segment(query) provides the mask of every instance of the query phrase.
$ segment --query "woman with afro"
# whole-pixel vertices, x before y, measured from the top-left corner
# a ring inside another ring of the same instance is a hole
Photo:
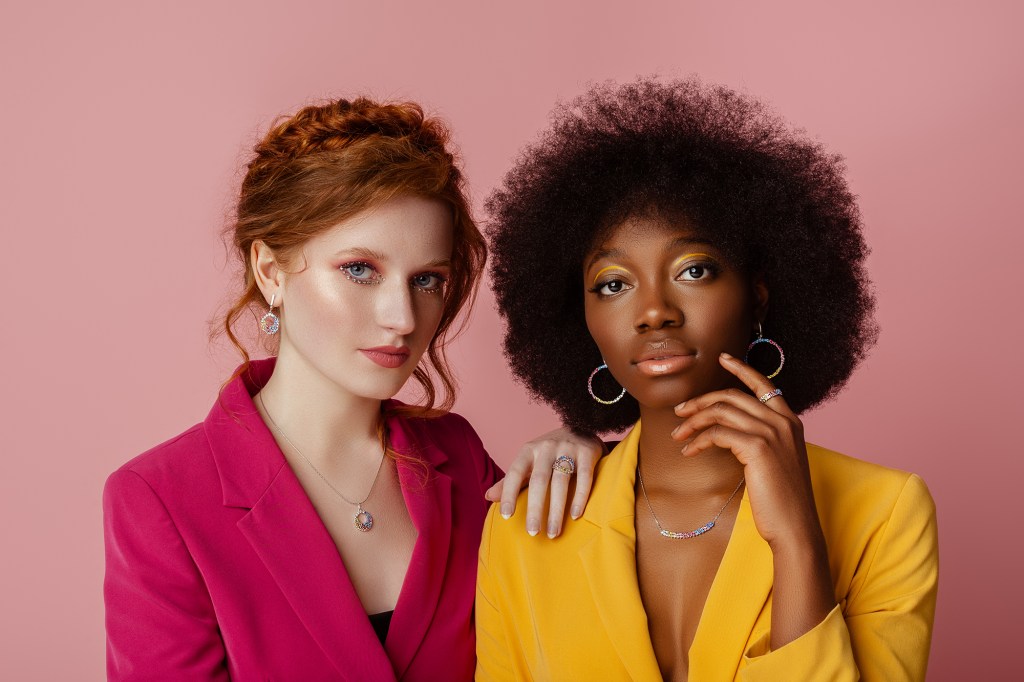
[[[514,374],[579,432],[630,431],[600,465],[587,511],[552,544],[522,535],[491,512],[483,529],[477,599],[477,679],[596,680],[924,680],[938,586],[935,506],[921,478],[806,444],[798,414],[836,396],[877,337],[858,209],[843,177],[843,162],[746,96],[692,79],[668,83],[644,78],[629,85],[601,85],[557,110],[551,130],[524,152],[490,201],[493,284],[507,328],[504,348]]]

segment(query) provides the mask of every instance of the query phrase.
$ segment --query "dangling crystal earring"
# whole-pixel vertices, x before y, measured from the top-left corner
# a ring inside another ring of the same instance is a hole
[[[272,297],[267,313],[262,316],[259,321],[260,329],[266,334],[271,336],[279,332],[280,326],[280,318],[273,312],[276,292]]]
[[[780,358],[778,367],[772,373],[767,375],[766,378],[771,379],[778,375],[783,367],[785,362],[785,356],[782,348],[776,341],[763,337],[761,324],[759,321],[758,326],[758,338],[751,342],[747,350],[744,360],[749,364],[749,359],[750,351],[758,344],[763,343],[767,343],[775,347],[779,354]]]
[[[603,369],[608,369],[607,363],[603,363],[595,369],[588,378],[588,391],[592,398],[599,403],[606,405],[610,405],[619,402],[626,393],[626,389],[623,387],[621,393],[615,398],[611,400],[605,400],[597,396],[594,392],[592,384],[595,376]]]

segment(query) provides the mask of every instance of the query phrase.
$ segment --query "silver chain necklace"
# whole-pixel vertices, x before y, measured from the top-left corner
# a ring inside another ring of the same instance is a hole
[[[361,506],[368,500],[372,493],[380,473],[386,453],[386,447],[382,452],[381,459],[369,491],[362,501],[354,502],[345,497],[310,460],[306,457],[277,424],[266,407],[261,392],[257,397],[271,425],[309,466],[328,487],[334,493],[341,499],[348,504],[357,506],[357,510],[354,516],[354,524],[357,530],[368,533],[374,526],[374,517]]]
[[[713,529],[719,518],[743,485],[745,478],[742,477],[734,490],[725,503],[712,520],[692,531],[686,532],[675,532],[665,529],[661,524],[654,511],[644,485],[640,469],[638,464],[637,469],[637,476],[640,484],[641,490],[651,514],[659,531],[660,535],[672,539],[687,539],[699,536]]]

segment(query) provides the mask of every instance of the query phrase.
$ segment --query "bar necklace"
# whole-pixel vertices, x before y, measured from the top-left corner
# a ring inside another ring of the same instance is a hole
[[[745,477],[741,477],[740,481],[728,499],[712,520],[692,531],[686,532],[675,532],[667,530],[662,526],[654,511],[644,485],[640,469],[638,465],[636,470],[642,493],[660,534],[666,538],[675,539],[687,539],[699,536],[713,529],[722,513],[723,513],[744,483]]]
[[[354,527],[361,532],[369,532],[374,527],[374,517],[361,506],[366,502],[372,493],[380,473],[385,456],[386,448],[382,453],[379,465],[369,491],[362,501],[354,502],[346,498],[297,447],[276,423],[265,406],[261,392],[257,397],[264,412],[273,427],[300,456],[329,488],[333,492],[341,499],[348,504],[357,506],[357,510],[354,516]]]

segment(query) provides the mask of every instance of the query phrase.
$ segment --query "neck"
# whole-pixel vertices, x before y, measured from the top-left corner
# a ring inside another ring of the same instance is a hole
[[[645,486],[648,491],[660,490],[677,498],[693,497],[699,500],[711,496],[731,493],[743,475],[743,466],[730,451],[719,448],[708,449],[695,456],[689,457],[681,455],[682,443],[672,439],[671,432],[683,422],[674,413],[672,408],[646,408],[641,405],[641,416],[642,428],[640,433],[638,462],[644,477]]]
[[[361,466],[365,463],[376,465],[380,457],[379,437],[378,433],[381,405],[381,400],[353,395],[311,366],[298,353],[283,345],[272,375],[254,402],[278,442],[298,450],[319,468],[331,469],[349,463]]]

